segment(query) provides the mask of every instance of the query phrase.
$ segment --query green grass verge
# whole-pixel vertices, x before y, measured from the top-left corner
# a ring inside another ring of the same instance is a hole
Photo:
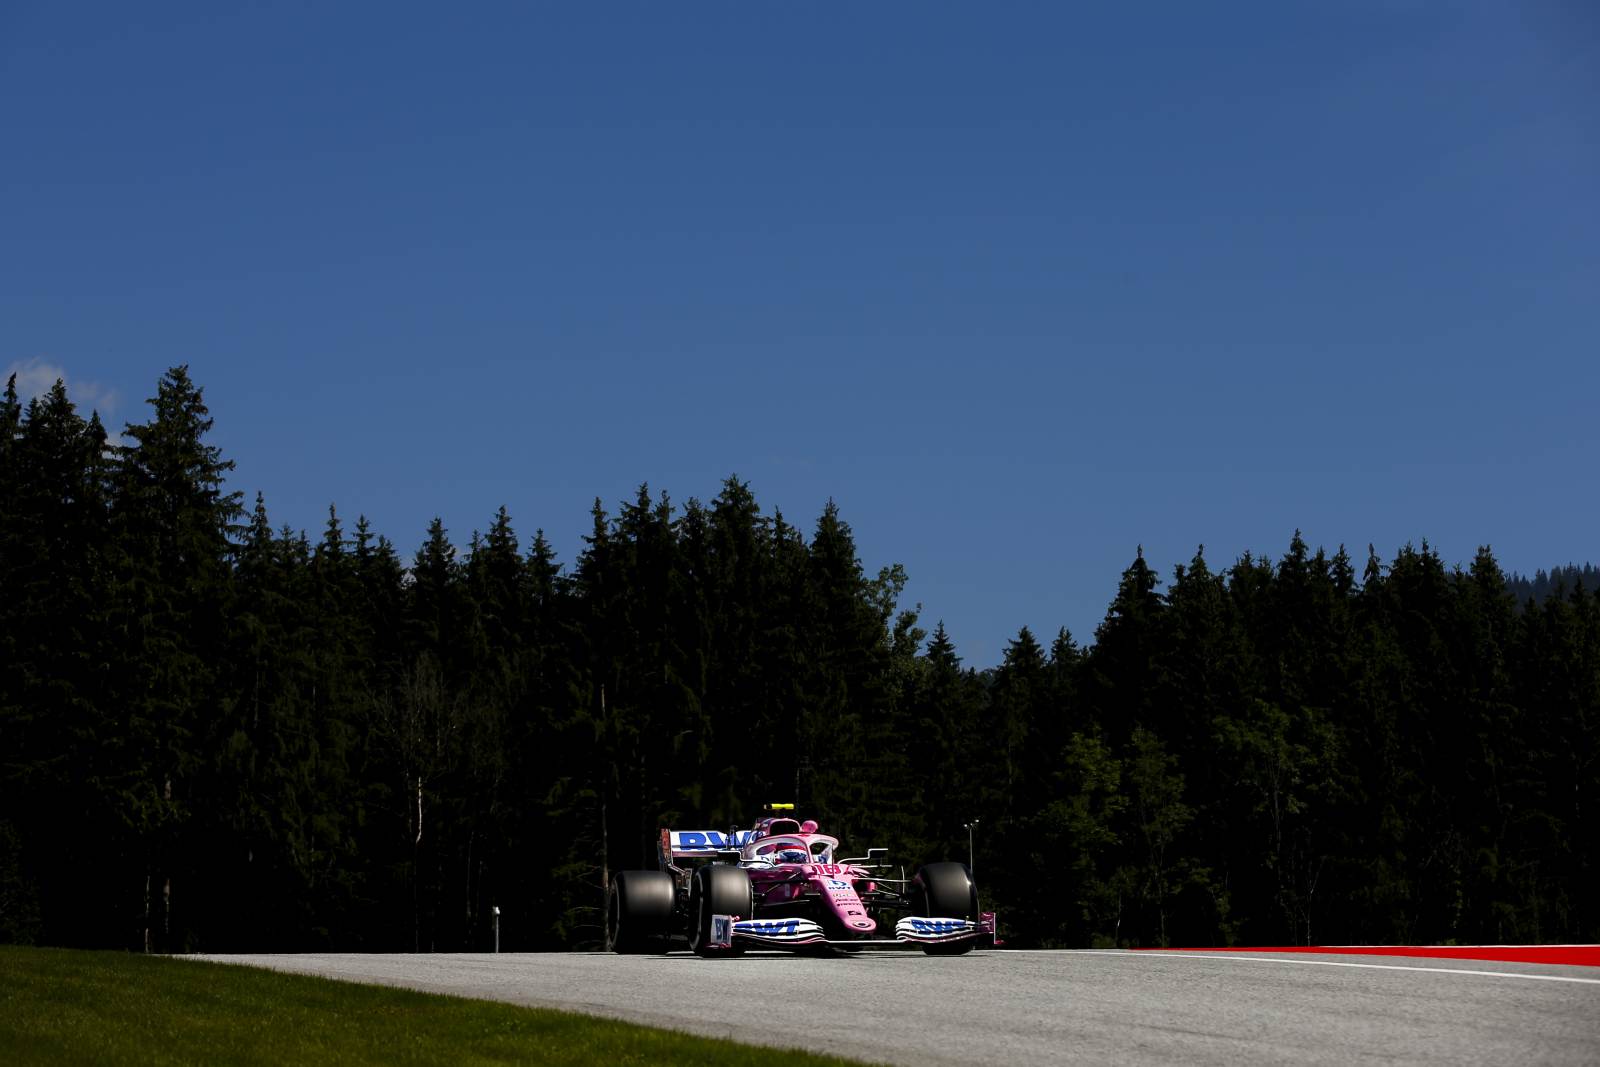
[[[0,1059],[7,1064],[644,1064],[743,1065],[771,1059],[774,1051],[587,1016],[194,961],[127,954],[0,946]],[[786,1065],[855,1064],[850,1061],[795,1051],[782,1053]]]

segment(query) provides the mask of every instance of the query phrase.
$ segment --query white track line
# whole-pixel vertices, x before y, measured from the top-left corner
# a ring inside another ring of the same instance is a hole
[[[1167,958],[1230,960],[1246,962],[1290,964],[1422,972],[1436,974],[1452,974],[1600,985],[1600,978],[1588,978],[1571,976],[1492,971],[1439,967],[1431,967],[1302,959],[1270,956],[1250,956],[1218,955],[1203,953],[1165,953],[1152,951],[1098,950],[1110,954],[1121,954],[1131,956],[1157,956]]]

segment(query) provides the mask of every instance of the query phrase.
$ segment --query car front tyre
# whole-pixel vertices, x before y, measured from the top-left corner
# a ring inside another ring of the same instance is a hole
[[[712,917],[719,914],[750,918],[753,912],[753,890],[746,870],[726,864],[710,864],[695,870],[691,883],[689,906],[689,940],[691,949],[701,957],[742,955],[742,947],[716,948],[711,946],[711,931]]]
[[[939,862],[926,865],[918,873],[916,881],[920,889],[923,914],[928,917],[965,919],[976,921],[978,917],[978,903],[976,889],[967,865],[954,862]],[[923,945],[924,953],[931,955],[960,955],[969,952],[975,947],[976,939],[968,938],[960,941]]]

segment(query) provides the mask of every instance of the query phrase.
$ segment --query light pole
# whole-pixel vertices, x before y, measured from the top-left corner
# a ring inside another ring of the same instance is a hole
[[[975,854],[973,844],[973,829],[981,820],[975,819],[964,824],[968,832],[969,840],[969,873],[975,872]]]

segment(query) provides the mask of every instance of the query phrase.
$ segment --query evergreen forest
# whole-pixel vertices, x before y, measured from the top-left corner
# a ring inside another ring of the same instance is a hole
[[[748,484],[730,477],[709,503],[651,491],[594,511],[580,553],[568,562],[501,508],[459,553],[437,519],[413,553],[333,510],[316,536],[272,524],[265,502],[233,493],[201,389],[182,366],[164,374],[145,414],[116,439],[61,386],[23,404],[11,382],[0,410],[0,941],[161,951],[485,950],[497,906],[505,950],[595,948],[611,872],[654,864],[657,829],[747,827],[767,801],[793,801],[854,853],[885,846],[898,863],[972,859],[982,899],[1012,946],[1600,942],[1600,591],[1585,581],[1520,602],[1488,547],[1465,568],[1447,566],[1425,541],[1386,558],[1313,550],[1296,532],[1282,553],[1213,565],[1201,552],[1163,577],[1135,552],[1091,641],[1019,630],[995,669],[968,669],[947,631],[903,606],[904,570],[864,571],[847,521],[831,503],[805,523],[762,508]]]
[[[1570,564],[1547,571],[1537,570],[1531,579],[1513,572],[1508,578],[1508,587],[1520,602],[1533,601],[1540,604],[1552,595],[1563,596],[1578,587],[1592,593],[1600,591],[1600,568],[1586,562],[1582,567]]]

